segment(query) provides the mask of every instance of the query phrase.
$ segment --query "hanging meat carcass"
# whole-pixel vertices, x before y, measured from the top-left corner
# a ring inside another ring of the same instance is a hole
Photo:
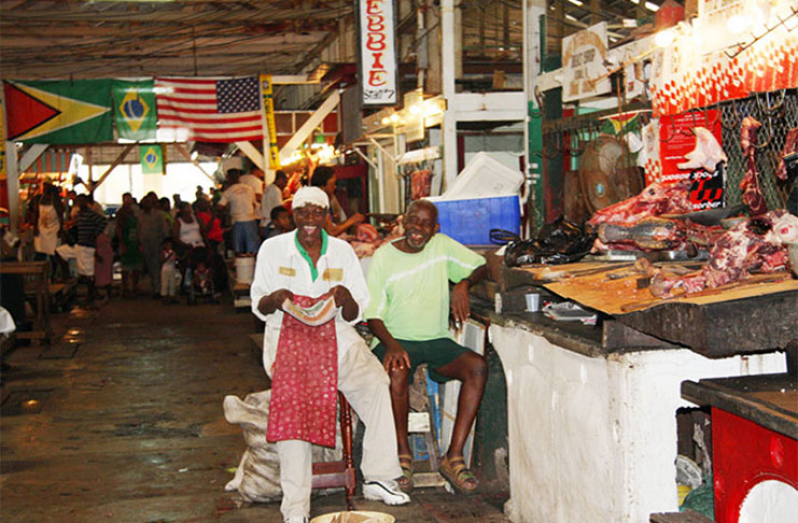
[[[784,158],[791,156],[790,155],[798,153],[798,128],[794,128],[789,130],[785,139],[785,144],[781,153],[780,160],[776,172],[777,177],[782,180],[787,180],[788,176],[787,165]]]
[[[745,159],[746,169],[744,177],[740,184],[740,188],[742,191],[742,201],[748,206],[750,214],[753,216],[764,214],[767,210],[767,205],[760,187],[755,159],[756,146],[757,142],[757,133],[762,124],[752,117],[748,116],[743,119],[741,126],[741,148]]]

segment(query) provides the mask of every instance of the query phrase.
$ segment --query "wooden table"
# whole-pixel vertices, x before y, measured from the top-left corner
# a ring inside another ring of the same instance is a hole
[[[35,313],[33,321],[33,327],[30,331],[24,332],[17,331],[15,336],[19,339],[30,339],[35,344],[42,340],[48,343],[51,335],[50,316],[50,268],[48,262],[1,262],[0,267],[0,273],[21,275],[24,279],[24,286],[26,297],[34,307]]]

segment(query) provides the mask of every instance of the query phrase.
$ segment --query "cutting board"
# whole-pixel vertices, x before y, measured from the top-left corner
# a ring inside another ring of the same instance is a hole
[[[607,277],[614,272],[622,273],[627,269],[621,268],[610,271],[597,273],[546,284],[545,287],[555,293],[590,308],[612,315],[619,315],[651,308],[670,303],[683,303],[700,305],[786,292],[798,292],[798,280],[793,279],[786,273],[779,274],[786,279],[779,281],[772,281],[780,275],[758,275],[749,281],[742,281],[725,287],[699,293],[667,299],[653,297],[648,288],[637,289],[638,274],[613,280]]]

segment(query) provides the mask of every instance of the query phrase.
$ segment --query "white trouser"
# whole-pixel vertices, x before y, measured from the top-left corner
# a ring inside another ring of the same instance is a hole
[[[338,387],[365,425],[361,470],[366,480],[392,480],[401,475],[397,452],[396,436],[389,389],[389,377],[379,361],[366,346],[365,342],[361,341],[350,348],[338,365]],[[281,511],[284,518],[297,517],[310,517],[310,497],[312,481],[312,459],[311,444],[301,440],[278,441],[277,445],[280,461],[280,481],[283,494]]]

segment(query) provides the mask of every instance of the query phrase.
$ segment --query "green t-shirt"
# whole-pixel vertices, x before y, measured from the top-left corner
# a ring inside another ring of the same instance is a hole
[[[370,300],[363,317],[367,319],[373,318],[382,320],[394,338],[415,341],[450,337],[448,328],[449,306],[449,280],[456,283],[467,277],[477,268],[486,263],[484,258],[446,235],[436,234],[420,253],[411,254],[400,251],[392,244],[384,245],[376,251],[368,270],[368,286]]]

